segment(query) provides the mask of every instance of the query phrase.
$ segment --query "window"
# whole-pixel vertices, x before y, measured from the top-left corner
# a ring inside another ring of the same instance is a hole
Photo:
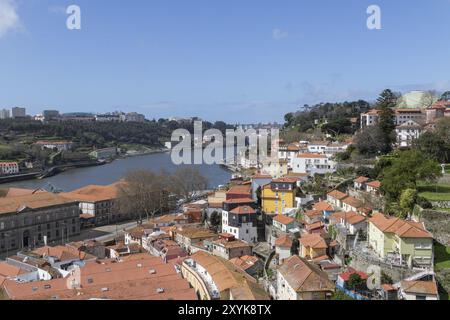
[[[0,225],[0,230],[2,230],[6,227],[5,226],[4,222],[1,222]]]
[[[426,300],[426,296],[424,295],[416,295],[416,300]]]

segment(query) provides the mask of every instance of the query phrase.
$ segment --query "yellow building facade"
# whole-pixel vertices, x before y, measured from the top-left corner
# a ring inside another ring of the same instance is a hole
[[[280,214],[284,213],[285,209],[290,208],[295,208],[296,179],[288,178],[282,178],[280,179],[272,180],[272,182],[264,186],[263,186],[261,194],[262,202],[262,208],[265,213]]]

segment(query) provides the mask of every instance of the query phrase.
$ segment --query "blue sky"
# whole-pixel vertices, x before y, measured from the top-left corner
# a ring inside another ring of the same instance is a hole
[[[31,115],[48,108],[56,108],[64,112],[80,111],[99,112],[119,110],[140,112],[151,118],[178,116],[198,116],[208,120],[224,120],[230,122],[282,121],[285,113],[297,110],[300,104],[355,99],[373,99],[385,86],[400,91],[419,89],[450,90],[450,0],[397,0],[393,1],[367,0],[225,0],[70,0],[0,0],[0,51],[0,107],[25,106]],[[67,30],[65,8],[71,4],[79,5],[82,13],[82,30]],[[367,7],[372,4],[380,5],[382,15],[382,30],[367,30]]]

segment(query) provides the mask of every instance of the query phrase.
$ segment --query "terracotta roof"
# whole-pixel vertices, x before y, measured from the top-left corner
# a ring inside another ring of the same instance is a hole
[[[272,179],[272,176],[267,174],[263,174],[259,173],[260,174],[256,174],[251,177],[253,179]]]
[[[350,196],[346,198],[341,201],[346,204],[351,206],[352,207],[357,209],[363,206],[363,203],[359,200],[351,196]]]
[[[319,216],[321,217],[323,215],[322,211],[318,210],[306,210],[304,214],[310,218],[318,217]]]
[[[421,109],[407,108],[397,108],[396,110],[395,108],[395,113],[422,113],[422,110]]]
[[[390,284],[382,284],[381,287],[384,291],[396,291],[397,289]]]
[[[294,184],[292,183],[297,183],[298,179],[291,177],[280,177],[282,178],[274,179],[271,181],[274,183],[289,183]]]
[[[89,185],[85,187],[66,193],[60,193],[66,198],[78,201],[93,202],[103,201],[115,199],[118,197],[119,188],[124,185],[124,182],[117,182],[107,186],[93,185]]]
[[[285,215],[279,214],[278,214],[272,219],[284,225],[287,225],[292,223],[295,222],[295,219],[291,217]]]
[[[320,221],[316,222],[310,224],[306,224],[305,227],[307,231],[309,231],[322,228],[324,227],[324,223]]]
[[[364,183],[370,180],[369,178],[362,176],[359,177],[354,180],[354,182],[359,183]]]
[[[339,277],[343,279],[344,281],[348,281],[351,275],[353,274],[357,274],[364,280],[368,278],[368,275],[365,273],[361,271],[356,270],[350,267],[349,266],[348,271],[345,272],[340,274]]]
[[[334,291],[334,284],[328,279],[328,275],[313,264],[298,256],[294,255],[287,259],[285,261],[278,269],[280,273],[287,282],[291,288],[297,292],[306,292],[329,291]]]
[[[38,193],[46,193],[46,191],[41,189],[33,189],[17,188],[11,187],[13,188],[9,188],[0,190],[0,197],[15,197],[19,196],[32,195]]]
[[[338,190],[334,190],[330,192],[329,191],[328,195],[336,199],[341,200],[347,197],[348,195],[345,193],[341,192]]]
[[[244,270],[246,270],[250,268],[258,262],[261,262],[261,260],[254,256],[245,255],[243,256],[231,259],[230,258],[230,262]]]
[[[177,229],[177,233],[185,237],[193,239],[198,238],[212,238],[217,237],[217,234],[209,230],[201,228],[183,228],[181,229]]]
[[[320,158],[324,159],[328,157],[327,156],[322,154],[310,153],[302,153],[297,155],[298,158]]]
[[[343,212],[337,212],[333,214],[329,217],[330,221],[334,221],[339,223],[341,219],[342,220],[349,224],[354,225],[366,220],[366,217],[363,216],[353,211],[345,212],[341,211]]]
[[[301,245],[305,247],[309,247],[315,249],[324,249],[328,248],[325,239],[324,239],[318,234],[303,234],[299,240]]]
[[[403,238],[432,238],[431,233],[426,230],[423,224],[411,221],[407,221],[397,218],[392,217],[388,218],[380,213],[376,213],[368,220],[373,224],[382,232],[393,233]]]
[[[229,249],[234,248],[242,248],[251,247],[251,245],[246,242],[242,241],[243,240],[236,239],[229,241],[225,239],[220,239],[213,241],[214,244],[223,246],[224,247]]]
[[[198,251],[189,257],[206,270],[220,291],[221,295],[225,294],[226,295],[228,291],[232,293],[235,300],[267,300],[268,296],[264,289],[258,285],[257,281],[242,270],[229,261],[216,256],[214,256],[202,251]]]
[[[368,181],[367,185],[374,188],[380,188],[381,186],[381,182],[377,180],[369,182]]]
[[[401,287],[404,292],[411,293],[425,294],[432,295],[438,295],[438,289],[435,281],[402,281],[401,283]]]
[[[236,214],[254,214],[257,212],[252,207],[248,206],[239,206],[230,211],[230,212]]]
[[[55,247],[47,246],[40,247],[32,251],[34,253],[41,257],[45,257],[49,256],[57,258],[59,261],[78,260],[84,260],[95,259],[96,257],[88,253],[78,250],[74,247],[70,246],[62,246],[60,245]]]
[[[0,276],[7,277],[14,277],[24,273],[27,273],[28,271],[23,269],[7,263],[8,262],[0,262]]]
[[[290,235],[283,235],[279,237],[278,237],[275,242],[275,246],[278,247],[287,248],[291,248],[292,246],[292,239],[288,236]]]
[[[251,191],[251,185],[238,185],[231,187],[227,192],[227,194],[237,194],[250,195]]]
[[[50,193],[47,192],[43,193],[38,193],[30,195],[21,196],[6,198],[0,198],[0,214],[13,213],[19,212],[23,209],[27,208],[34,209],[38,209],[48,207],[73,203],[75,203],[75,201],[66,198],[58,194]]]
[[[328,211],[334,211],[334,210],[333,206],[329,204],[329,203],[325,201],[321,201],[313,205],[313,209],[315,210]]]
[[[238,198],[236,199],[232,199],[224,201],[224,203],[228,203],[228,204],[230,203],[234,204],[243,203],[253,203],[256,201],[250,198]]]
[[[288,145],[287,148],[288,151],[300,151],[300,149],[299,145],[295,144],[296,143],[292,143]]]
[[[52,299],[71,300],[103,299],[124,300],[163,300],[167,299],[184,300],[197,300],[194,289],[190,288],[189,283],[177,273],[172,263],[164,263],[160,257],[153,257],[148,254],[137,254],[124,258],[119,262],[109,259],[98,262],[89,262],[80,269],[80,287],[75,289],[71,288],[70,278],[63,278],[46,281],[23,283],[18,283],[11,281],[5,281],[5,290],[10,298],[21,300],[48,300]],[[162,292],[158,291],[158,287],[164,289]]]

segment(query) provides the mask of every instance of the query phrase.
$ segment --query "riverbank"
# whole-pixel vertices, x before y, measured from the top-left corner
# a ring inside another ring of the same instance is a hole
[[[34,189],[43,188],[49,185],[53,186],[58,190],[69,192],[78,189],[87,185],[108,185],[118,181],[130,172],[138,169],[158,172],[162,170],[169,173],[175,172],[180,167],[173,163],[170,152],[159,152],[140,156],[135,156],[120,158],[100,166],[88,167],[66,170],[55,175],[41,180],[37,179],[30,179],[5,183],[0,186],[2,188],[12,187]],[[226,184],[232,176],[231,172],[222,167],[217,164],[211,165],[202,164],[200,165],[194,165],[208,180],[208,188],[214,188],[222,184]]]
[[[147,149],[142,151],[132,150],[135,152],[129,152],[123,155],[119,155],[115,158],[107,161],[101,161],[97,160],[93,161],[84,161],[77,163],[72,163],[50,167],[42,170],[15,175],[5,176],[0,177],[0,185],[4,184],[24,181],[31,180],[41,180],[47,178],[52,177],[65,172],[83,168],[90,167],[98,166],[107,164],[119,159],[124,159],[128,158],[169,152],[171,150],[164,148],[156,148],[158,149],[145,148]]]

